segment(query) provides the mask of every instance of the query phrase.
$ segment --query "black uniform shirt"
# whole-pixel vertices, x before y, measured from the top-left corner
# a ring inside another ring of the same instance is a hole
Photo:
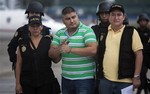
[[[8,49],[7,49],[9,56],[10,61],[13,62],[13,66],[12,64],[13,69],[14,69],[16,61],[16,50],[18,46],[18,40],[21,38],[25,38],[23,39],[28,38],[29,33],[28,29],[28,25],[27,24],[17,29],[14,35],[14,37],[13,37],[8,45]],[[51,32],[51,28],[44,26],[43,25],[42,35],[48,35],[53,36],[51,35],[50,35],[52,31]]]

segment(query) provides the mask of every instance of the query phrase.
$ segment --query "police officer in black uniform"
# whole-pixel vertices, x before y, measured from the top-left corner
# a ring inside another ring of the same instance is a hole
[[[109,10],[112,4],[111,2],[103,1],[99,3],[97,7],[96,14],[98,16],[99,24],[97,25],[95,25],[91,27],[95,33],[97,41],[100,41],[98,40],[99,38],[100,33],[106,32],[107,28],[108,27],[110,23],[109,22]],[[99,70],[98,72],[99,68],[99,65],[96,61],[96,75],[95,80],[96,78],[95,85],[95,94],[100,94],[98,93],[99,91],[98,87],[99,89],[99,74],[98,76],[99,72],[98,74]]]
[[[15,69],[16,59],[16,51],[18,44],[18,40],[21,38],[28,38],[29,31],[28,30],[28,26],[27,24],[23,26],[18,28],[15,33],[13,38],[11,40],[9,44],[8,45],[8,49],[7,49],[9,56],[10,61],[13,63],[12,66],[13,70]],[[25,12],[25,14],[28,14],[28,18],[32,16],[44,16],[43,10],[44,10],[43,6],[40,2],[34,1],[32,2],[28,5],[28,7]],[[52,33],[51,28],[44,26],[43,25],[42,35],[50,35],[51,37]]]
[[[52,61],[56,63],[57,62],[56,60],[58,59],[54,59],[50,58],[50,54],[54,54],[50,52],[51,46],[50,47],[51,41],[50,36],[46,35],[44,37],[41,33],[43,27],[41,17],[37,16],[33,16],[29,18],[29,22],[28,26],[29,34],[30,34],[28,39],[24,38],[20,38],[18,42],[19,44],[17,52],[17,60],[15,72],[16,74],[16,93],[19,94],[60,94],[60,87],[58,82],[55,76],[51,67]]]
[[[141,13],[138,17],[137,22],[139,25],[139,27],[137,29],[138,32],[142,42],[144,48],[143,51],[143,63],[141,72],[140,77],[141,75],[141,84],[137,91],[137,94],[141,94],[142,89],[144,89],[144,91],[145,93],[143,94],[148,94],[147,83],[147,72],[149,67],[150,69],[150,58],[149,60],[150,56],[150,31],[147,26],[150,19],[149,18],[147,14],[145,13]]]
[[[104,29],[108,27],[110,23],[109,22],[109,10],[112,4],[111,2],[103,1],[102,3],[101,1],[97,7],[96,14],[98,17],[100,23],[98,25],[92,26],[92,28],[94,31],[96,35],[97,40],[99,36],[99,33],[103,31],[103,27]]]

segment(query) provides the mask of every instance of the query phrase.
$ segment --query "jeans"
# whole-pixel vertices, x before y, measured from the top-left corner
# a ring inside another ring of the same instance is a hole
[[[89,79],[75,80],[70,80],[63,77],[62,78],[62,94],[93,94],[94,90],[94,79]]]
[[[121,94],[121,89],[122,89],[131,85],[133,84],[131,83],[115,82],[111,81],[110,81],[105,78],[101,78],[103,79],[100,79],[99,88],[100,93],[98,94]]]

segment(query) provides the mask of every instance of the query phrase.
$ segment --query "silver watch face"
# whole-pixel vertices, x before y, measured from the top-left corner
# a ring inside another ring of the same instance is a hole
[[[134,78],[139,79],[140,79],[140,75],[134,75]]]

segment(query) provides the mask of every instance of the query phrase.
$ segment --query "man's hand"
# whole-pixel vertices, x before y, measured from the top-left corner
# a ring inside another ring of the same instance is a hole
[[[71,51],[71,46],[70,48],[68,44],[64,44],[60,46],[60,49],[61,53],[70,53]]]
[[[68,42],[67,39],[64,39],[60,45],[60,52],[63,53],[70,53],[71,51],[71,49],[68,44],[69,44],[69,40]]]
[[[140,86],[141,82],[140,78],[132,78],[132,81],[134,88],[138,88]]]

